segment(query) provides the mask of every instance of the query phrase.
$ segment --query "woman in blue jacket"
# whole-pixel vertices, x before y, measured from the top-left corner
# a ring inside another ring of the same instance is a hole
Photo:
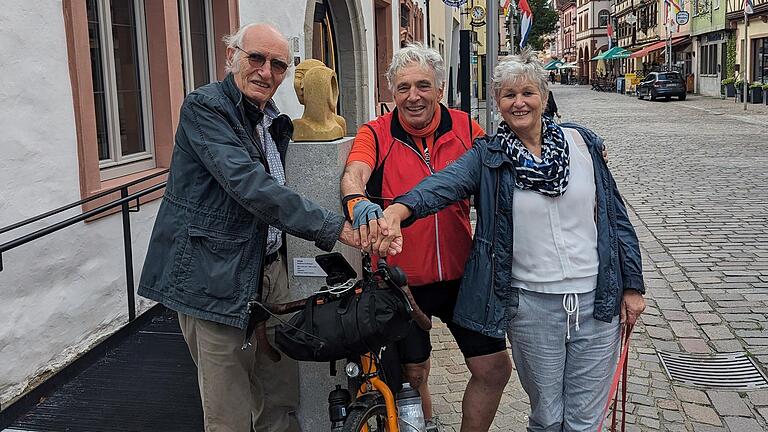
[[[472,149],[449,167],[423,180],[410,192],[398,198],[385,212],[392,236],[403,225],[433,213],[452,202],[474,195],[478,216],[472,252],[465,268],[454,318],[455,323],[496,337],[508,337],[521,383],[531,400],[528,431],[595,431],[599,423],[619,352],[620,322],[634,323],[645,307],[640,252],[637,237],[615,183],[602,156],[603,141],[590,130],[571,124],[558,125],[542,114],[548,98],[546,74],[540,62],[528,52],[502,60],[493,73],[494,97],[504,120],[494,136],[477,139]],[[380,239],[376,246],[384,250],[388,239]]]

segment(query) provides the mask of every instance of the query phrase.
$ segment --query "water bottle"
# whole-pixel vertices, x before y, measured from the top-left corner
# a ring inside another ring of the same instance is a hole
[[[336,385],[336,388],[330,392],[328,399],[329,405],[329,415],[331,423],[332,432],[341,431],[347,416],[347,409],[351,401],[351,395],[346,389],[342,389],[340,385]]]
[[[399,428],[401,432],[425,432],[426,427],[425,422],[420,395],[416,389],[411,388],[410,384],[405,382],[400,392],[397,393],[396,403],[398,410]]]

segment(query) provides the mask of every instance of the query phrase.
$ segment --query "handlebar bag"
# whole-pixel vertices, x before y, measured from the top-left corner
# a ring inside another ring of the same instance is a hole
[[[287,323],[280,326],[276,331],[275,342],[281,351],[295,360],[320,362],[333,361],[377,350],[383,346],[406,337],[412,320],[405,295],[400,289],[392,288],[381,282],[360,282],[341,297],[330,298],[327,294],[317,294],[309,298],[304,309],[296,313]]]

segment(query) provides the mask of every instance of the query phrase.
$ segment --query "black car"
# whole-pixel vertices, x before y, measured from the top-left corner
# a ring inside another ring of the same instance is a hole
[[[653,101],[659,97],[663,97],[668,100],[673,96],[678,97],[681,101],[686,99],[686,86],[684,80],[679,72],[651,72],[637,85],[636,92],[638,99],[643,99],[646,95]]]

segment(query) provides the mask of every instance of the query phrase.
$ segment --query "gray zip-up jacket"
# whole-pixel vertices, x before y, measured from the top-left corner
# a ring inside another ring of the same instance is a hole
[[[450,203],[474,195],[478,218],[471,253],[466,265],[454,314],[454,323],[492,337],[504,338],[507,322],[517,311],[519,289],[511,286],[513,231],[512,203],[515,186],[515,171],[500,139],[495,136],[476,139],[472,148],[453,164],[421,181],[414,189],[393,201],[411,208],[413,215],[403,225],[440,210]],[[576,124],[562,124],[563,128],[573,128],[579,131],[587,144],[594,166],[597,208],[598,254],[599,261],[594,310],[594,316],[597,320],[609,322],[619,313],[623,291],[630,288],[644,293],[641,258],[638,240],[615,182],[602,156],[603,140],[591,131]]]
[[[251,127],[245,116],[242,96],[231,74],[222,81],[203,86],[188,95],[183,104],[165,194],[157,215],[137,293],[184,314],[245,329],[249,318],[248,302],[260,295],[268,225],[273,225],[288,234],[314,242],[318,248],[327,251],[332,249],[343,227],[344,218],[322,208],[279,183],[269,174],[264,151],[254,140]],[[286,150],[293,131],[290,119],[283,114],[273,121],[270,131],[284,162]]]

